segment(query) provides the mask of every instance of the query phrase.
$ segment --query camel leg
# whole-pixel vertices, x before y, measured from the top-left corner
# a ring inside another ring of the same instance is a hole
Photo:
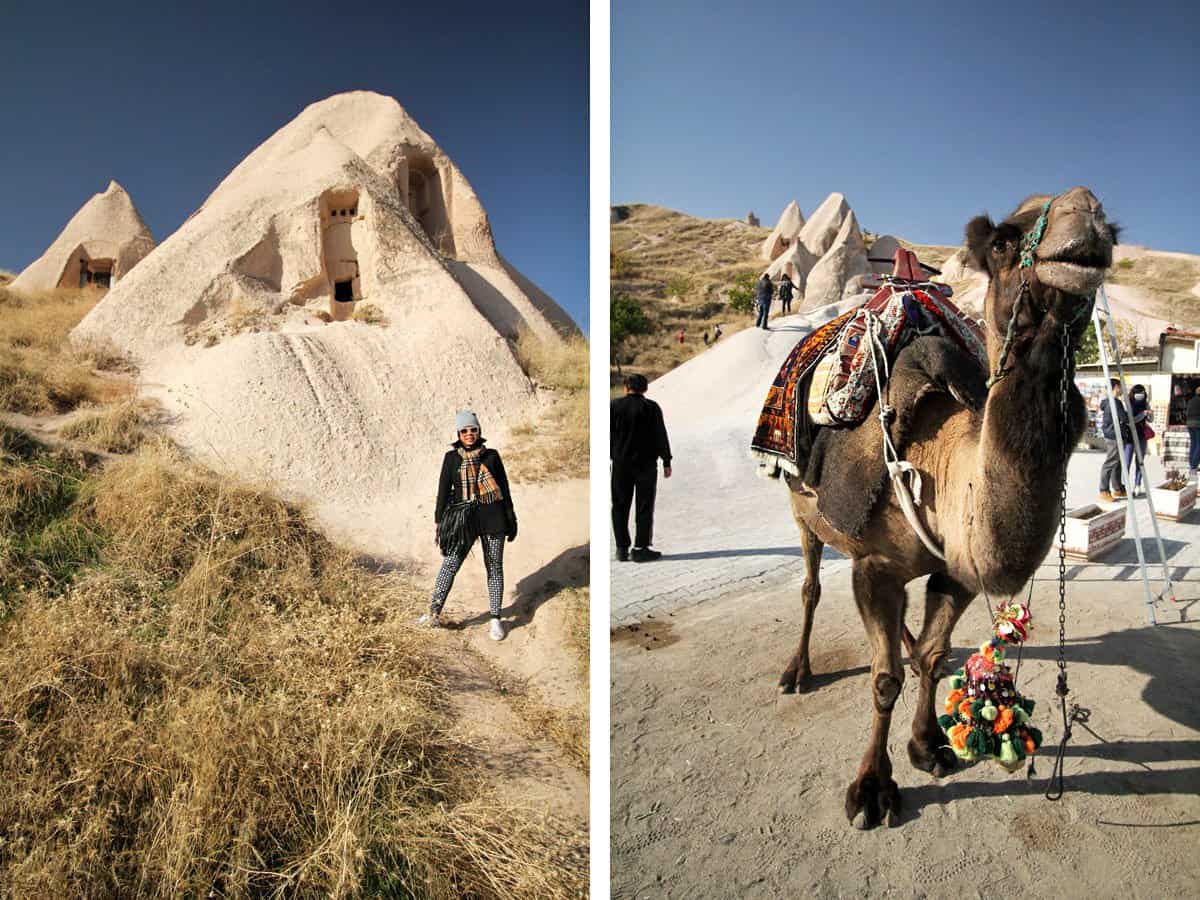
[[[904,584],[898,576],[883,566],[865,559],[856,559],[853,564],[852,582],[855,599],[872,649],[871,684],[874,713],[869,742],[855,779],[847,789],[845,803],[846,815],[857,828],[868,829],[884,821],[889,827],[899,824],[900,794],[892,775],[892,764],[886,748],[893,708],[901,690],[904,678],[900,654],[905,598]]]
[[[811,687],[811,671],[809,659],[809,647],[814,615],[821,593],[819,570],[824,544],[809,527],[802,522],[798,522],[806,567],[806,575],[802,588],[804,610],[801,641],[791,661],[780,678],[779,685],[782,693],[807,692]]]
[[[949,671],[952,629],[974,597],[970,590],[944,573],[935,573],[927,580],[924,623],[912,654],[913,665],[920,680],[911,740],[908,744],[908,755],[914,768],[942,777],[958,768],[958,758],[947,744],[947,740],[938,724],[937,687],[940,680]]]

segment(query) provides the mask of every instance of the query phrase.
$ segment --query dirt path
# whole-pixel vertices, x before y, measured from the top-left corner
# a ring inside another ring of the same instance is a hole
[[[1067,795],[1057,804],[1042,799],[1053,755],[1041,753],[1034,783],[982,762],[939,782],[911,767],[904,752],[916,698],[913,678],[904,686],[889,745],[905,806],[901,827],[862,833],[849,827],[842,808],[844,792],[863,750],[870,719],[868,655],[845,571],[827,578],[813,636],[813,667],[820,687],[807,695],[779,696],[774,685],[799,636],[797,586],[779,586],[724,597],[693,608],[660,613],[635,630],[618,626],[612,646],[613,897],[840,897],[1125,896],[1153,898],[1193,896],[1200,873],[1200,677],[1200,626],[1180,619],[1200,615],[1200,584],[1192,574],[1178,586],[1179,604],[1160,604],[1160,627],[1147,628],[1138,580],[1079,580],[1070,587],[1068,663],[1075,701],[1092,710],[1087,729],[1077,726],[1067,754]],[[1052,567],[1041,568],[1034,596],[1035,634],[1025,654],[1021,688],[1041,704],[1034,715],[1051,749],[1061,736],[1053,701],[1057,597]],[[956,663],[989,633],[985,605],[977,601],[956,630]]]

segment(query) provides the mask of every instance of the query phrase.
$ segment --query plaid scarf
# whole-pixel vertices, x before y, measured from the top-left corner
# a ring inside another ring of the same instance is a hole
[[[504,499],[501,489],[488,469],[479,460],[484,448],[469,450],[461,447],[457,449],[461,459],[459,473],[463,500],[474,499],[481,503],[490,503]]]

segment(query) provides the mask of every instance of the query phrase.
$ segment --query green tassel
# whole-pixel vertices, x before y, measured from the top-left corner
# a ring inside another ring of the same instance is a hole
[[[989,701],[980,711],[979,716],[986,721],[993,722],[997,718],[999,711],[997,707]]]
[[[964,685],[964,680],[963,671],[960,670],[950,677],[949,682],[952,690],[956,690],[962,688]]]
[[[1038,729],[1031,726],[1027,726],[1027,730],[1034,743],[1035,749],[1041,747],[1043,739],[1042,732]]]
[[[1020,705],[1028,715],[1032,715],[1035,705],[1035,701],[1030,698],[1022,698],[1020,701]]]
[[[1018,755],[1014,746],[1014,742],[1010,739],[1009,735],[1005,734],[1002,739],[999,757],[1001,764],[1010,769],[1015,768],[1020,762],[1022,758]]]
[[[966,743],[966,747],[976,756],[986,756],[990,754],[990,749],[986,735],[979,729],[974,729],[968,737]]]
[[[949,730],[956,722],[955,717],[951,715],[942,715],[938,717],[938,724],[944,732]]]
[[[983,709],[986,701],[981,698],[976,700],[971,704],[970,709],[972,720],[977,721],[979,720],[981,712]]]
[[[1018,726],[1027,724],[1030,720],[1029,716],[1021,706],[1017,705],[1012,708],[1013,712],[1013,722]]]

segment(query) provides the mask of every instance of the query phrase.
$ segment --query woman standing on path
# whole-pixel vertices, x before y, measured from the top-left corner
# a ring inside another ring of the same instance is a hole
[[[498,452],[485,446],[477,416],[471,411],[462,411],[455,418],[458,438],[444,457],[439,479],[435,518],[437,524],[436,541],[445,556],[432,593],[430,612],[420,618],[419,623],[440,628],[440,615],[455,578],[477,537],[483,546],[491,618],[490,637],[498,641],[505,637],[505,630],[500,620],[503,592],[503,554],[505,538],[511,542],[517,535],[517,522],[506,474]]]

